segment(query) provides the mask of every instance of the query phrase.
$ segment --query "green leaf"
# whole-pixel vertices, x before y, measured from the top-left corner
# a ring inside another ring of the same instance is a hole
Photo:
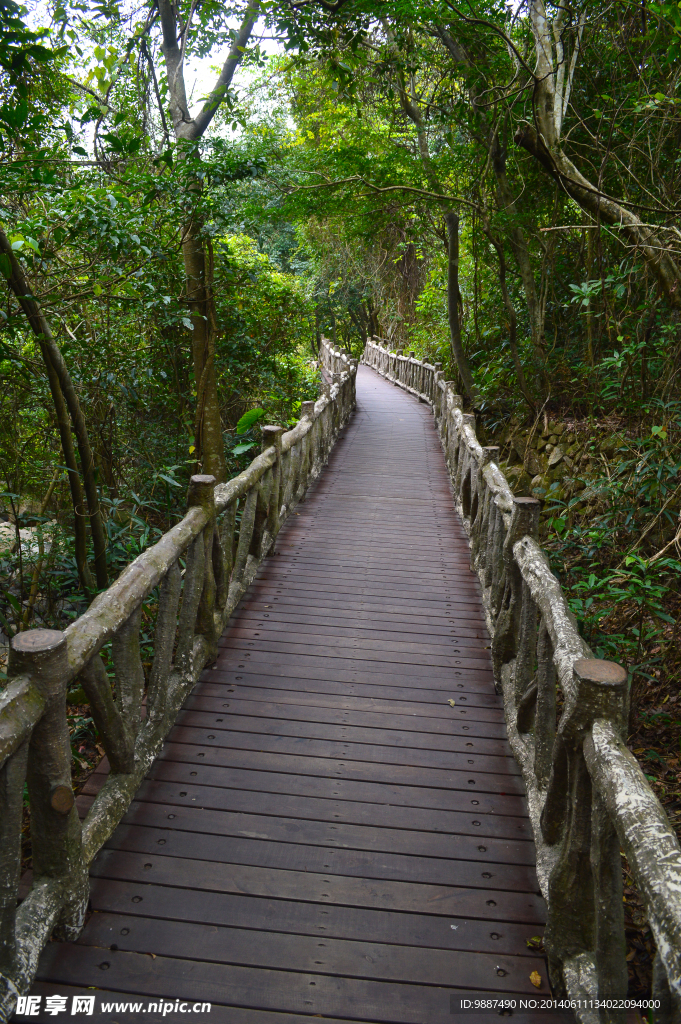
[[[182,485],[177,481],[163,473],[159,473],[158,476],[169,484],[175,487],[179,487]]]
[[[247,412],[241,417],[236,426],[236,430],[237,434],[243,434],[264,416],[265,412],[263,408],[257,408]]]
[[[242,443],[236,446],[232,449],[232,454],[237,455],[241,454],[247,451],[256,446],[256,442],[245,442],[247,443]]]

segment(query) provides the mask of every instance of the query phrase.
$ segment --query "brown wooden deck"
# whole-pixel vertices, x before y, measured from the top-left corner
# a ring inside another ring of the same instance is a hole
[[[145,1006],[157,998],[212,1002],[212,1011],[198,1018],[220,1024],[310,1024],[311,1020],[443,1024],[451,1021],[450,996],[468,990],[535,997],[548,994],[544,962],[525,943],[542,931],[544,905],[537,893],[533,847],[521,779],[505,738],[502,704],[494,689],[477,579],[470,570],[466,537],[453,508],[449,482],[430,410],[364,367],[359,368],[357,412],[311,495],[292,516],[222,639],[217,666],[205,671],[123,822],[92,866],[92,914],[77,944],[50,943],[43,955],[35,991],[45,995],[99,989],[142,1004],[144,1011],[95,1013],[96,1021],[164,1020]],[[544,980],[540,992],[529,981],[536,969]],[[463,1020],[497,1020],[497,1015],[477,1014]],[[542,1020],[516,1011],[514,1020]]]

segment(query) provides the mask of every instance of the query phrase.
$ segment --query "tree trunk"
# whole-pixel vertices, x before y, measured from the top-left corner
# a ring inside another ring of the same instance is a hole
[[[38,303],[33,297],[21,267],[4,232],[0,228],[0,251],[7,257],[10,267],[8,284],[27,318],[39,344],[47,370],[58,419],[59,413],[50,371],[56,375],[62,397],[68,409],[76,436],[80,458],[94,549],[97,588],[104,589],[108,586],[106,559],[106,537],[101,514],[95,476],[95,463],[81,406],[66,364],[45,317]],[[82,514],[74,503],[76,517]],[[69,476],[73,475],[69,466]]]
[[[194,211],[183,228],[183,249],[187,294],[193,327],[192,346],[197,397],[195,431],[195,444],[204,473],[214,475],[219,482],[224,481],[226,472],[220,410],[215,369],[215,320],[212,294],[206,276],[206,252],[200,219]],[[235,71],[241,61],[259,12],[259,0],[253,0],[246,9],[244,20],[234,38],[227,58],[215,85],[202,109],[194,119],[190,116],[184,79],[184,48],[192,16],[178,33],[177,9],[171,0],[157,0],[163,35],[162,50],[165,62],[170,99],[170,109],[176,139],[196,142],[202,137],[227,93]],[[200,186],[194,191],[198,200]]]
[[[461,298],[459,283],[459,218],[455,213],[449,212],[444,215],[447,229],[448,251],[447,305],[451,350],[467,396],[474,407],[480,405],[480,395],[474,383],[469,363],[462,345],[459,309]]]
[[[461,297],[459,285],[459,216],[444,202],[440,202],[440,207],[443,213],[447,231],[448,272],[447,285],[447,309],[451,351],[468,398],[474,407],[480,405],[480,396],[474,383],[470,366],[462,344],[459,308]],[[425,131],[421,112],[412,95],[408,93],[404,83],[400,78],[398,85],[400,102],[403,110],[417,128],[417,137],[420,156],[425,175],[431,189],[441,195],[443,190],[431,159],[427,136]]]
[[[192,337],[192,349],[196,387],[195,443],[200,459],[203,473],[215,476],[218,483],[226,480],[226,470],[219,402],[215,369],[215,316],[211,306],[213,301],[206,277],[206,263],[204,242],[201,232],[201,224],[194,216],[184,229],[183,252],[188,302],[193,326]]]
[[[74,541],[76,565],[80,582],[88,601],[92,600],[96,589],[87,559],[87,542],[84,494],[77,465],[67,407],[61,389],[58,377],[50,361],[46,359],[45,364],[56,416],[71,495],[74,514]]]

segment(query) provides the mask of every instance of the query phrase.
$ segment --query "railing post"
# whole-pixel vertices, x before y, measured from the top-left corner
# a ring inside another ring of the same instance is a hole
[[[508,662],[515,656],[514,687],[517,702],[521,699],[526,691],[534,664],[536,641],[536,608],[528,592],[514,558],[513,545],[525,535],[536,539],[538,535],[540,503],[536,498],[514,497],[510,525],[498,556],[502,559],[500,588],[503,584],[503,592],[499,594],[498,614],[492,647],[495,676],[500,678],[502,665]]]
[[[472,495],[471,526],[470,542],[471,546],[471,565],[476,571],[484,559],[485,555],[484,546],[487,536],[488,517],[489,511],[487,498],[488,494],[484,473],[485,467],[496,458],[499,450],[497,446],[482,448],[482,458],[477,469],[475,485],[475,496]]]
[[[269,500],[266,525],[266,529],[271,537],[273,543],[279,531],[280,520],[279,515],[280,507],[282,453],[282,436],[284,428],[277,425],[264,425],[262,429],[262,447],[263,451],[274,445],[276,452],[276,461],[272,469],[272,485]]]
[[[216,650],[218,637],[216,629],[214,614],[217,589],[213,565],[213,538],[216,516],[214,495],[216,480],[213,475],[193,475],[190,480],[187,502],[188,508],[199,506],[208,514],[208,522],[202,533],[204,549],[203,574],[203,584],[197,612],[195,633],[205,637],[212,652]]]
[[[31,814],[31,835],[34,884],[51,878],[62,883],[64,896],[61,911],[56,921],[55,934],[59,939],[74,940],[82,930],[89,894],[88,877],[82,854],[82,831],[75,805],[71,774],[71,746],[66,714],[66,692],[71,673],[68,661],[66,638],[60,630],[36,629],[17,634],[10,643],[8,676],[28,674],[45,699],[45,711],[32,732],[28,748],[27,780]]]
[[[15,929],[16,921],[17,894],[21,863],[21,840],[23,809],[23,795],[27,769],[28,741],[25,741],[7,760],[0,771],[0,1005],[7,996],[7,981],[15,976],[17,967],[16,933]]]
[[[595,961],[599,986],[598,996],[604,998],[620,998],[626,995],[627,985],[622,898],[622,879],[619,842],[599,797],[594,792],[584,758],[583,744],[596,719],[608,719],[620,733],[625,727],[627,672],[621,666],[606,661],[582,658],[573,665],[573,685],[565,695],[566,701],[554,747],[553,762],[546,800],[541,817],[542,832],[547,843],[554,844],[562,838],[559,854],[549,879],[549,915],[544,939],[553,984],[559,994],[566,992],[565,965],[583,953],[591,954]],[[625,1020],[620,1011],[610,1011],[604,1016],[607,1021]]]
[[[315,472],[316,464],[316,431],[314,423],[315,417],[315,401],[302,401],[300,411],[301,419],[305,418],[309,419],[312,425],[303,440],[303,450],[301,454],[301,477],[303,492]],[[300,500],[304,500],[303,495]]]

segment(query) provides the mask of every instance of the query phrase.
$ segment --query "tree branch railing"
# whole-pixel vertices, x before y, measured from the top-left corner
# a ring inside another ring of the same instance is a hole
[[[41,951],[50,938],[74,940],[81,932],[89,897],[88,866],[119,823],[205,665],[215,659],[221,633],[264,558],[271,551],[280,527],[323,467],[339,433],[355,409],[356,361],[323,339],[320,362],[334,375],[317,402],[303,402],[299,423],[288,432],[278,426],[263,426],[263,449],[244,472],[218,487],[213,476],[191,477],[186,517],[139,557],[64,631],[37,629],[19,633],[11,642],[7,686],[0,696],[0,1022],[10,1019],[18,996],[30,990]],[[66,713],[66,692],[77,676],[85,690],[111,771],[81,825],[75,805],[71,774],[71,749]],[[21,833],[25,784],[30,805],[34,884],[17,908],[21,857]],[[155,612],[153,660],[146,679],[141,648],[140,628],[147,633]],[[100,652],[109,644],[115,688]]]
[[[575,1017],[585,1024],[625,1022],[625,1008],[596,1008],[594,1000],[626,1000],[628,980],[623,909],[622,852],[626,857],[645,907],[657,948],[653,976],[653,997],[661,1003],[655,1014],[656,1024],[670,1024],[681,1019],[681,848],[662,807],[626,743],[628,712],[628,676],[622,666],[595,658],[581,636],[561,588],[538,541],[540,503],[536,499],[514,496],[496,461],[499,449],[478,444],[474,415],[463,413],[463,400],[444,376],[441,365],[424,362],[373,339],[366,344],[363,361],[390,381],[431,406],[450,473],[455,499],[469,538],[472,565],[481,582],[496,684],[503,694],[508,736],[525,781],[536,847],[538,881],[548,907],[544,941],[554,993],[576,1002]]]

